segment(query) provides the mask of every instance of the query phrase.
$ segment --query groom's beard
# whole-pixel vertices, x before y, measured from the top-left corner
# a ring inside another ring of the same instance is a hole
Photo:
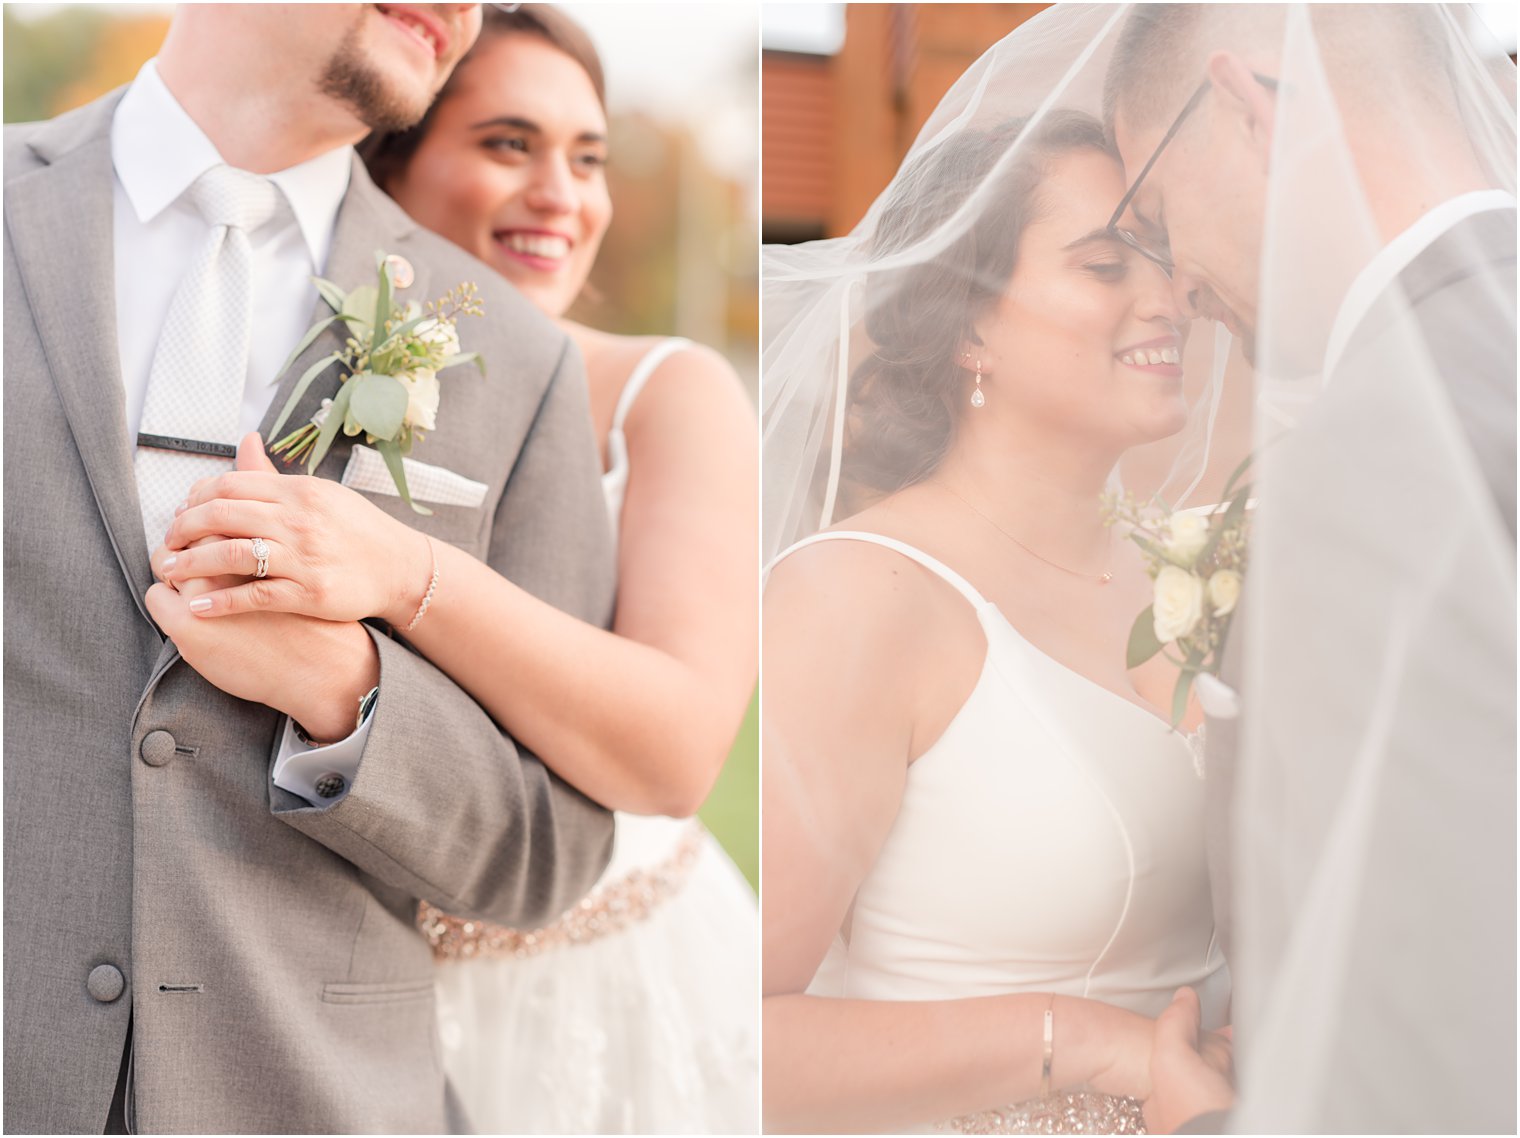
[[[362,122],[373,131],[390,132],[406,130],[419,122],[427,110],[430,100],[409,100],[404,92],[387,83],[384,74],[366,57],[360,44],[360,30],[370,11],[367,6],[360,9],[360,14],[328,62],[319,83],[321,92],[348,105]]]

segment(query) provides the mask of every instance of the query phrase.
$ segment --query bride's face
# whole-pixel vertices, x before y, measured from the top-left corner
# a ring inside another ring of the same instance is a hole
[[[1000,301],[978,323],[989,408],[995,398],[1020,417],[1043,428],[1120,449],[1181,431],[1187,418],[1180,358],[1185,336],[1168,278],[1160,269],[1102,230],[1125,189],[1119,164],[1101,153],[1084,149],[1053,159],[1041,190],[1041,214],[1022,231],[1015,270]]]
[[[389,186],[392,195],[413,218],[496,268],[547,314],[558,316],[568,308],[585,283],[613,211],[604,176],[607,152],[605,116],[590,78],[575,60],[535,35],[497,35],[479,45],[436,110],[429,130],[406,169]]]

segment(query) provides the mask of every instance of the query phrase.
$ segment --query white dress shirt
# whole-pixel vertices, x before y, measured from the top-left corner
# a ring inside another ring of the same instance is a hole
[[[224,162],[218,151],[167,88],[150,59],[117,105],[112,125],[115,290],[118,344],[129,438],[136,439],[155,351],[175,290],[207,235],[208,226],[185,193],[206,170]],[[239,427],[240,434],[258,429],[276,393],[280,367],[310,325],[318,297],[311,279],[327,261],[338,211],[348,187],[353,150],[344,146],[267,177],[281,192],[284,202],[271,221],[250,234],[253,259],[253,328]],[[369,726],[368,718],[348,739],[323,747],[307,748],[286,725],[274,770],[274,783],[318,805],[332,805],[344,797],[356,774]],[[316,780],[331,772],[344,777],[344,791],[326,800],[314,793]]]

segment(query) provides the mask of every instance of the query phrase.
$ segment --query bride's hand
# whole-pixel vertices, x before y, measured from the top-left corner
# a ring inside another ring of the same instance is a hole
[[[203,617],[260,611],[295,613],[339,622],[378,617],[403,626],[415,611],[431,572],[432,552],[426,539],[345,486],[324,479],[279,474],[266,457],[258,435],[249,435],[239,444],[237,470],[196,483],[152,560],[155,576],[181,590],[187,583],[232,574],[251,579],[257,564],[251,538],[263,538],[268,547],[267,577],[206,590],[192,601],[191,611]]]

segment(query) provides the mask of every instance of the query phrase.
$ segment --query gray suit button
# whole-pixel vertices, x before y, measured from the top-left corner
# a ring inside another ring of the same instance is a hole
[[[346,783],[344,777],[335,773],[328,773],[317,779],[314,784],[316,792],[321,798],[330,798],[335,797],[343,791]]]
[[[88,976],[87,989],[92,998],[102,1003],[110,1003],[120,997],[125,987],[124,977],[116,967],[108,964],[102,964],[95,967]]]
[[[156,730],[149,733],[143,740],[140,746],[140,753],[143,760],[149,766],[160,767],[168,763],[175,755],[176,741],[170,732],[162,730]]]

